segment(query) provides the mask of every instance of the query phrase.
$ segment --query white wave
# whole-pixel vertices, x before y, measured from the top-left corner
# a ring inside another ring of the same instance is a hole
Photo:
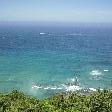
[[[30,88],[35,89],[33,88],[39,89],[43,88],[40,86],[34,85]]]
[[[89,88],[90,91],[96,91],[96,89],[94,88]]]
[[[45,87],[42,89],[46,90],[50,89],[50,87]]]
[[[42,86],[32,85],[32,87],[30,88],[35,89],[40,89],[49,90],[47,89],[52,90],[57,90],[55,89],[60,90],[64,88],[57,86]]]
[[[41,32],[38,34],[43,35],[47,33]]]
[[[67,85],[63,84],[59,86],[51,86],[43,87],[45,86],[32,85],[31,89],[32,88],[33,89],[38,89],[51,90],[59,90],[72,91],[80,90],[81,88],[81,87],[74,85]]]
[[[45,86],[47,87],[41,86],[33,85],[31,91],[34,92],[36,92],[34,91],[38,89],[51,90],[62,90],[68,92],[82,91],[82,92],[86,91],[87,92],[94,92],[98,90],[94,88],[82,88],[81,86],[73,85],[69,85],[63,84],[59,86]],[[101,91],[104,89],[100,89]]]
[[[56,88],[58,87],[52,87],[49,89],[54,90],[58,89]]]
[[[74,78],[72,78],[71,81],[73,82],[77,79]]]
[[[71,92],[81,90],[82,88],[78,86],[72,85],[73,86],[69,86],[65,88],[67,92],[68,91],[73,91]]]
[[[89,73],[93,76],[99,76],[103,74],[98,70],[93,70]]]
[[[104,72],[108,72],[109,70],[108,69],[104,69]]]
[[[99,89],[102,91],[103,91],[103,89]]]
[[[97,89],[93,88],[89,88],[90,91],[97,91]],[[103,89],[101,87],[99,90],[103,91]]]
[[[91,77],[92,75],[91,79],[94,80],[92,79],[97,80],[103,79],[102,78],[103,75],[101,71],[97,70],[92,70],[90,73]]]
[[[64,88],[61,87],[56,88],[60,90]]]
[[[78,91],[82,89],[83,88],[78,85],[70,84],[69,85],[67,84],[63,84],[62,86],[65,91],[70,92]]]
[[[64,89],[62,87],[52,86],[47,86],[49,87],[45,87],[42,89],[46,90],[50,89],[49,90],[51,89],[52,90],[59,90]]]
[[[74,82],[79,83],[79,78],[77,77],[73,78],[71,78],[71,81]]]

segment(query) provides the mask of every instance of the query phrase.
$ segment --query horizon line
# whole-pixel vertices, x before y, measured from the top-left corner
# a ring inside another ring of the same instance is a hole
[[[41,26],[46,25],[53,26],[51,25],[60,26],[75,26],[73,25],[77,26],[81,25],[88,26],[92,26],[90,25],[94,26],[98,25],[96,26],[112,26],[112,22],[70,22],[66,21],[68,22],[62,21],[0,21],[0,25],[43,25]]]

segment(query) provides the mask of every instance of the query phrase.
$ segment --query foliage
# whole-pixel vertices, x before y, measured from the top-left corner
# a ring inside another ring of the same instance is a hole
[[[23,94],[24,93],[19,92],[16,90],[15,90],[8,94],[0,94],[0,112],[112,112],[112,91],[108,90],[106,90],[94,92],[89,95],[82,95],[74,93],[68,93],[66,94],[62,93],[51,97],[46,99],[41,100],[35,99],[37,98],[32,98]]]

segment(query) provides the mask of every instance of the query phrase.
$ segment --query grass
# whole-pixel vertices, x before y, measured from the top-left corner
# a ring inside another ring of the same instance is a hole
[[[19,92],[16,90],[15,90],[8,94],[0,94],[0,112],[112,112],[112,91],[108,90],[99,91],[101,90],[99,90],[90,94],[91,95],[82,95],[75,93],[70,93],[66,94],[62,93],[57,95],[55,95],[49,98],[41,100],[34,98],[31,97],[26,95],[21,92]]]

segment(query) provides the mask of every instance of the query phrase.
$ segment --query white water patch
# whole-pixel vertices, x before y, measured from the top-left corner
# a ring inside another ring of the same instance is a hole
[[[71,85],[69,86],[65,86],[65,90],[71,92],[78,91],[82,89],[80,86]]]
[[[36,85],[32,85],[32,87],[30,88],[35,89],[41,89],[43,87]]]
[[[76,82],[74,81],[77,79],[73,78],[71,80],[72,82]]]
[[[103,91],[103,89],[101,88],[96,89],[94,88],[88,88],[89,90],[89,92],[94,92],[98,90]]]
[[[54,85],[50,84],[52,85],[41,84],[43,85],[39,84],[32,84],[31,88],[32,92],[35,92],[33,93],[37,92],[41,93],[42,91],[47,92],[47,91],[62,92],[83,92],[81,93],[85,92],[83,93],[88,92],[86,93],[97,91],[97,89],[95,88],[87,87],[89,88],[83,87],[85,86],[81,83],[80,82],[78,77],[73,77],[75,78],[71,78],[67,80],[67,82],[57,85],[53,84]],[[90,73],[95,80],[98,80],[102,74],[99,70],[92,70]]]
[[[68,84],[73,85],[78,85],[79,87],[80,83],[79,78],[77,77],[72,77],[74,78],[68,79]]]
[[[94,88],[89,88],[90,91],[98,91]]]
[[[62,85],[54,86],[50,85],[45,87],[44,86],[32,85],[32,87],[30,91],[31,93],[32,91],[32,94],[36,95],[38,92],[41,93],[41,91],[36,91],[39,90],[46,90],[44,91],[48,90],[47,91],[51,90],[49,91],[53,90],[54,91],[60,90],[61,93],[62,91],[65,92],[78,92],[78,91],[82,93],[84,92],[85,94],[85,92],[88,93],[97,91],[99,89],[93,88],[89,87],[91,88],[84,88],[80,86],[75,85],[71,85],[61,84]],[[100,89],[101,91],[104,89]],[[59,92],[60,91],[58,91],[58,92]]]
[[[59,90],[64,89],[61,87],[56,88]]]
[[[93,70],[89,73],[93,76],[101,76],[103,74],[98,70]]]
[[[76,77],[68,79],[68,81],[66,83],[58,85],[39,85],[33,84],[31,88],[37,90],[39,89],[44,90],[58,90],[56,91],[60,90],[65,91],[69,91],[73,92],[74,91],[78,91],[82,89],[81,87],[81,83],[80,85],[78,77]]]
[[[54,86],[49,85],[51,86],[44,86],[32,85],[32,87],[30,88],[35,89],[39,89],[48,90],[52,90],[63,89],[62,87]]]
[[[47,33],[41,32],[38,34],[43,35]]]
[[[103,74],[101,71],[97,70],[92,70],[90,73],[90,74],[92,77],[91,76],[92,80],[94,79],[95,80],[100,80],[102,78]]]
[[[82,89],[80,86],[73,85],[69,85],[63,84],[59,86],[45,86],[47,87],[43,86],[34,85],[33,84],[31,88],[37,90],[41,89],[46,90],[61,90],[74,92],[72,91],[78,91]]]
[[[104,69],[104,72],[108,72],[109,70],[108,69]]]
[[[46,86],[48,87],[43,87],[44,90],[62,90],[63,88],[62,87],[54,86]]]
[[[58,88],[55,86],[50,88],[52,90],[56,90]]]
[[[50,87],[45,87],[42,89],[46,90],[50,89]]]

